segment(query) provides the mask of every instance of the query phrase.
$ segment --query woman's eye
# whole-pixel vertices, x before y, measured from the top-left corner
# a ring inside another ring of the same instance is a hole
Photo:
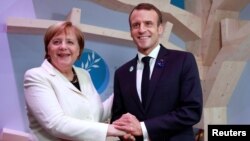
[[[55,46],[56,45],[60,44],[60,41],[59,40],[55,40],[52,42]]]
[[[74,44],[74,42],[72,41],[67,41],[68,44]]]

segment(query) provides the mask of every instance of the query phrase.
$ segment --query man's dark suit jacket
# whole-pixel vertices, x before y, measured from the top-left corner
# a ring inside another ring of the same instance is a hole
[[[188,52],[166,49],[161,45],[160,49],[151,77],[149,91],[145,109],[143,108],[136,89],[136,70],[138,58],[137,56],[116,70],[114,81],[114,97],[111,122],[119,118],[123,114],[128,112],[136,116],[139,121],[144,121],[146,127],[151,141],[194,141],[194,135],[192,126],[200,121],[202,110],[203,101],[202,98],[202,92],[197,64],[193,55]],[[136,137],[136,141],[142,141],[142,136],[140,137]]]

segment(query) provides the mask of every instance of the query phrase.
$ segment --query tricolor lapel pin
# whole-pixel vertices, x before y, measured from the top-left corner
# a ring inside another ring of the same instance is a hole
[[[161,68],[165,67],[165,63],[163,59],[159,59],[161,60],[157,61],[157,66]]]

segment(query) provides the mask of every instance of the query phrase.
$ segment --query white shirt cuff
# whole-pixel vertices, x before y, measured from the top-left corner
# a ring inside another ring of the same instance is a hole
[[[147,130],[144,122],[140,122],[141,127],[142,129],[143,137],[143,141],[150,141],[149,138]]]

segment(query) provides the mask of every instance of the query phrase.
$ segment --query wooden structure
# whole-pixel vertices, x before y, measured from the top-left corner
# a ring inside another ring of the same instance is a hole
[[[207,124],[227,124],[227,105],[233,92],[244,69],[247,61],[250,57],[250,21],[240,21],[239,16],[240,10],[250,3],[250,0],[185,0],[186,9],[184,10],[176,7],[170,4],[170,0],[101,0],[92,0],[96,3],[116,11],[129,13],[134,6],[142,2],[149,2],[155,5],[163,12],[165,27],[165,31],[161,42],[168,48],[183,50],[181,48],[168,41],[169,35],[172,32],[179,36],[186,44],[186,50],[193,53],[195,56],[198,64],[204,97],[204,104],[203,117],[200,123],[195,126],[205,130],[205,138],[206,136]],[[81,9],[73,8],[67,19],[78,25],[84,33],[93,36],[128,42],[132,41],[130,33],[122,31],[83,24],[80,23],[81,13]],[[32,19],[10,18],[7,23],[8,32],[34,33],[34,34],[44,32],[48,26],[59,21],[36,19]]]

